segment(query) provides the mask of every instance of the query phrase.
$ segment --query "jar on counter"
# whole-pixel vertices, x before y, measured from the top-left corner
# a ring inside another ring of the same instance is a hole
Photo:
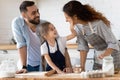
[[[102,69],[106,74],[106,76],[113,76],[114,74],[114,70],[113,57],[112,56],[108,56],[104,58],[103,61]]]
[[[81,72],[81,68],[80,65],[75,65],[73,68],[73,72],[76,73],[80,73]]]
[[[17,67],[14,61],[15,60],[9,59],[7,60],[3,60],[1,64],[0,65],[0,78],[3,77],[15,77],[15,72],[17,71]]]

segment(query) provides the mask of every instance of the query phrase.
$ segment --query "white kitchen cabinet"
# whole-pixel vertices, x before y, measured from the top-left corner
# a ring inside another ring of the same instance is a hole
[[[86,62],[85,70],[87,71],[91,71],[93,68],[94,60],[92,59],[87,59]]]
[[[93,69],[94,59],[94,49],[90,49],[88,53],[86,63],[85,70],[88,71]]]
[[[7,50],[7,53],[3,52],[3,50],[0,50],[0,64],[1,62],[2,61],[7,59],[11,59],[14,60],[16,64],[17,64],[19,57],[18,51],[16,50]]]
[[[89,49],[89,51],[87,55],[87,58],[94,58],[94,49]]]
[[[72,66],[79,65],[80,65],[80,55],[79,51],[76,50],[78,49],[68,49],[68,51],[69,53]],[[86,63],[85,70],[92,70],[94,62],[94,49],[90,49],[87,56]]]

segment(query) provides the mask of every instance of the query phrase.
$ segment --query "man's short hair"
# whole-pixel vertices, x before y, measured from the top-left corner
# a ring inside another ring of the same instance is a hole
[[[20,6],[20,8],[19,6],[20,12],[26,12],[27,11],[27,7],[33,6],[35,3],[32,1],[23,1]]]

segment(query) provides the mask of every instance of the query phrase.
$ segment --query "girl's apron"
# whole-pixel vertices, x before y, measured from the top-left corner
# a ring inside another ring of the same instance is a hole
[[[47,41],[46,42],[48,50],[49,55],[53,63],[61,70],[63,70],[65,67],[65,58],[59,49],[58,43],[56,39],[57,49],[58,50],[53,53],[50,53],[50,49]],[[46,71],[48,71],[52,69],[49,65],[50,64],[47,64],[46,69]]]
[[[108,45],[107,44],[104,39],[103,39],[93,31],[91,23],[89,21],[88,25],[89,24],[90,29],[92,32],[93,33],[89,35],[85,35],[85,38],[89,44],[93,46],[95,50],[94,59],[94,64],[93,68],[94,70],[98,69],[102,69],[102,60],[100,59],[98,59],[98,55],[101,55],[99,54],[104,53],[107,48]],[[119,52],[114,50],[111,55],[113,57],[114,61],[115,68],[119,68],[118,67],[120,68],[120,50]]]

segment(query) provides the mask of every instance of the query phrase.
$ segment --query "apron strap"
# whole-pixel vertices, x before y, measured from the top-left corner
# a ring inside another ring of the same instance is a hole
[[[88,24],[92,33],[95,33],[92,27],[91,22],[88,22]],[[85,35],[85,32],[83,28],[82,30],[82,34]]]
[[[93,29],[92,30],[92,26],[90,22],[88,22],[88,24],[92,33],[95,33]]]
[[[49,45],[47,41],[45,41],[48,49],[49,54],[50,52],[50,50]],[[55,39],[57,47],[57,50],[59,50],[59,48],[57,40]]]
[[[50,49],[47,41],[45,41],[48,49],[48,53],[50,53]]]
[[[55,39],[56,41],[57,46],[57,50],[59,50],[59,48],[58,44],[57,39]]]

